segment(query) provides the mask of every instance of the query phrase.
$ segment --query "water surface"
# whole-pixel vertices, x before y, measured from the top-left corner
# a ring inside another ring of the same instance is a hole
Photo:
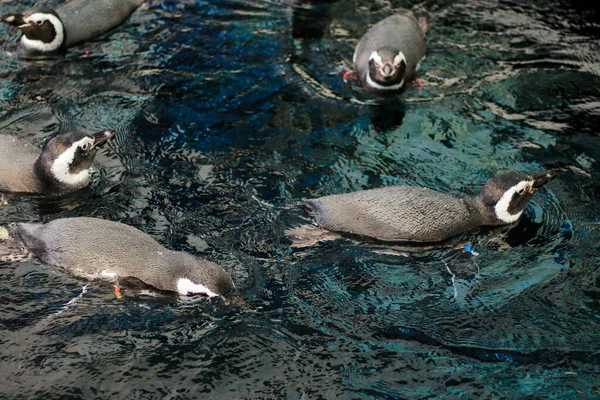
[[[117,300],[108,284],[84,281],[32,260],[0,267],[0,394],[7,397],[84,398],[419,398],[446,396],[473,398],[600,398],[600,299],[599,196],[600,50],[598,13],[573,2],[464,1],[287,3],[283,1],[163,1],[150,2],[108,36],[72,49],[64,63],[37,66],[14,58],[17,34],[1,26],[0,123],[2,131],[41,145],[50,135],[73,128],[116,130],[120,135],[99,156],[93,185],[85,190],[56,200],[14,199],[0,210],[0,223],[49,220],[72,216],[92,216],[121,221],[143,230],[170,249],[189,251],[222,264],[240,289],[249,307],[235,310],[220,303],[129,289]],[[306,221],[297,203],[305,198],[396,184],[418,185],[462,196],[474,196],[489,177],[508,170],[531,173],[548,168],[567,170],[533,198],[517,225],[468,237],[478,254],[443,249],[412,255],[371,248],[352,241],[331,242],[294,252],[282,232]],[[367,27],[404,6],[430,18],[429,55],[422,67],[423,90],[410,87],[401,95],[381,102],[342,81],[357,41]],[[8,1],[0,5],[1,14],[21,10],[24,5]]]

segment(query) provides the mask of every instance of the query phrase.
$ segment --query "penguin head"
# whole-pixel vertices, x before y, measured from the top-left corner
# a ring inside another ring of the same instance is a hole
[[[35,54],[41,56],[58,52],[65,49],[65,31],[63,23],[57,13],[52,10],[45,7],[36,7],[22,14],[8,14],[0,17],[0,21],[16,27],[22,31],[21,46],[27,54]]]
[[[116,133],[108,131],[102,131],[92,134],[87,134],[79,132],[57,135],[49,141],[43,150],[35,165],[35,172],[46,184],[60,188],[77,189],[86,186],[89,182],[89,169],[94,160],[97,151],[113,137]]]
[[[369,67],[366,77],[366,81],[369,86],[375,89],[382,90],[398,90],[404,85],[404,76],[406,69],[406,58],[402,52],[389,47],[384,47],[372,52],[369,58]]]
[[[519,173],[511,172],[494,177],[487,182],[482,189],[478,197],[499,222],[503,224],[509,224],[518,220],[526,206],[536,190],[552,180],[558,175],[557,171],[548,171],[530,175]]]
[[[233,282],[227,273],[217,264],[184,252],[178,252],[182,257],[181,262],[184,264],[180,266],[175,277],[175,282],[176,290],[179,294],[184,296],[201,294],[210,297],[223,296],[224,298],[237,304],[243,303]]]

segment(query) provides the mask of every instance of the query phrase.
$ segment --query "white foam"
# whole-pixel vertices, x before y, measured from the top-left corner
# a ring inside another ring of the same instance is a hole
[[[417,64],[415,68],[415,71],[419,71],[420,68],[423,61],[426,59],[426,55],[425,54]]]

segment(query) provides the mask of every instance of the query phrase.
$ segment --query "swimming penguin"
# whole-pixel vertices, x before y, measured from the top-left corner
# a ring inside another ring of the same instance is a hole
[[[143,0],[74,0],[62,5],[54,11],[46,7],[35,7],[21,14],[8,14],[0,17],[0,21],[15,26],[23,32],[20,42],[20,52],[26,58],[43,58],[56,56],[65,53],[67,48],[81,42],[94,38],[100,34],[122,23],[138,6],[142,4]]]
[[[58,135],[51,139],[42,150],[31,144],[11,136],[0,134],[0,193],[13,193],[35,195],[58,195],[78,190],[88,185],[90,181],[90,167],[98,150],[110,140],[116,133],[108,131],[102,131],[94,134],[86,134],[79,132]]]
[[[411,12],[404,9],[401,13],[390,16],[379,22],[368,30],[366,34],[361,38],[355,49],[353,60],[354,67],[358,74],[358,78],[365,90],[382,95],[399,91],[409,79],[415,75],[426,55],[427,49],[425,39],[425,33],[428,27],[425,19],[417,20]]]
[[[240,300],[233,282],[226,272],[217,264],[184,252],[172,251],[164,247],[149,236],[136,228],[118,222],[86,217],[56,219],[46,224],[21,223],[10,228],[12,239],[20,239],[26,247],[23,255],[12,254],[0,258],[0,261],[19,261],[27,258],[27,250],[43,262],[52,266],[61,267],[74,275],[88,279],[102,279],[114,282],[134,278],[159,290],[177,292],[182,295],[204,294],[209,297],[224,296],[229,299]],[[0,246],[13,249],[17,248],[14,243],[4,244]]]
[[[481,190],[478,196],[471,198],[460,198],[434,191],[426,188],[407,186],[394,186],[323,197],[306,201],[302,204],[315,219],[318,229],[308,225],[286,231],[286,235],[293,241],[292,247],[303,247],[312,245],[321,240],[333,240],[341,237],[331,232],[339,232],[370,237],[382,241],[421,242],[440,242],[463,233],[475,230],[483,226],[496,226],[514,223],[518,220],[535,191],[553,179],[558,174],[555,170],[532,175],[510,172],[490,179]]]

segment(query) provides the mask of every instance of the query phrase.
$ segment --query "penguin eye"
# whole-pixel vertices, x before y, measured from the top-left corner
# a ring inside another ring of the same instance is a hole
[[[81,147],[83,151],[88,151],[90,149],[91,145],[87,143],[86,143],[81,146]]]
[[[517,194],[522,195],[524,194],[525,190],[524,188],[517,190]]]
[[[35,21],[35,23],[39,26],[43,24],[43,21],[39,20]]]

